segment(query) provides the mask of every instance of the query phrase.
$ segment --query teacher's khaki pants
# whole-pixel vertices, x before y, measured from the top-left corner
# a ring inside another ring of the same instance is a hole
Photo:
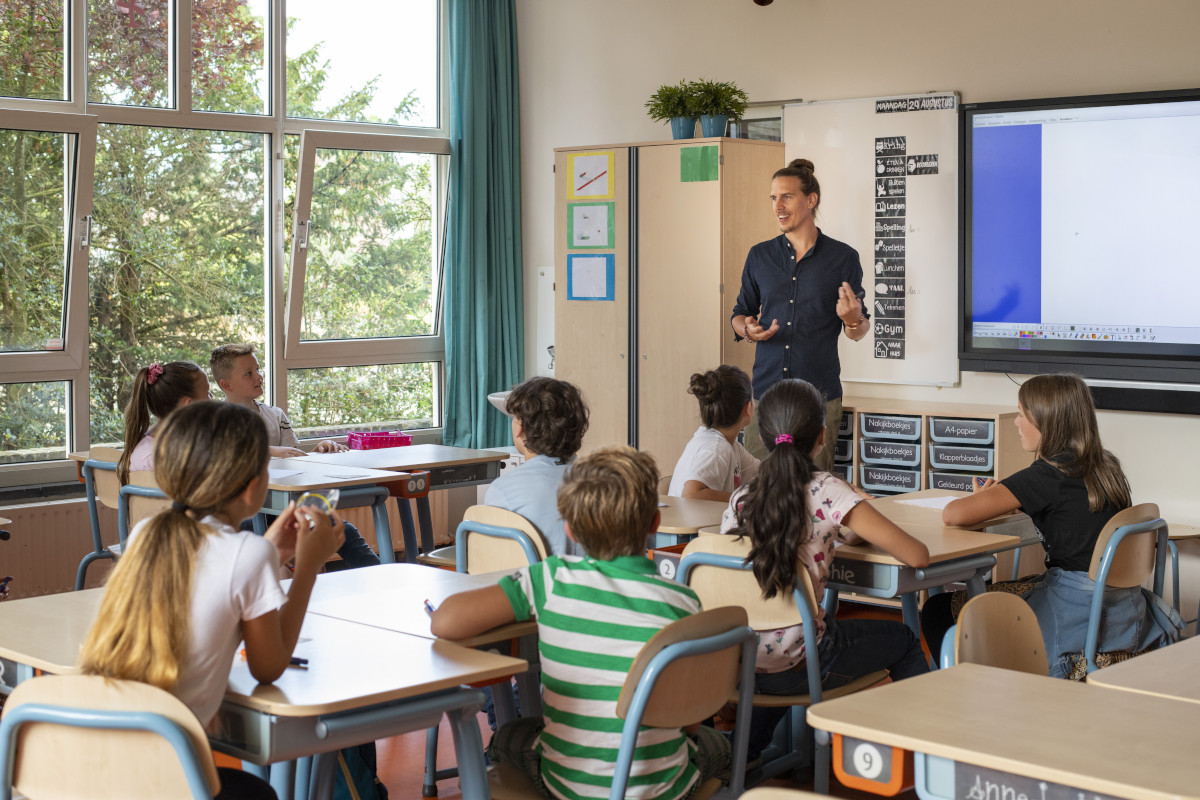
[[[834,450],[843,412],[842,397],[826,402],[825,430],[826,440],[825,447],[815,458],[817,469],[832,472]],[[745,446],[750,453],[761,460],[765,458],[767,452],[760,435],[758,418],[759,404],[755,402],[752,419],[744,430]]]

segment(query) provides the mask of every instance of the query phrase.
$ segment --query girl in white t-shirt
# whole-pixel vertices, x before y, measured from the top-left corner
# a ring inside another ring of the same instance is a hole
[[[234,404],[205,401],[187,405],[171,413],[161,425],[155,438],[155,477],[162,490],[174,501],[171,508],[138,525],[110,577],[96,620],[82,648],[79,667],[83,673],[146,682],[176,694],[206,726],[211,725],[223,697],[238,643],[243,640],[250,673],[262,683],[274,682],[289,664],[317,573],[342,542],[343,522],[333,513],[291,505],[273,522],[265,538],[238,529],[238,525],[261,508],[269,485],[266,429],[255,412]],[[285,595],[277,579],[281,560],[295,557],[292,587]],[[232,772],[221,777],[234,783]]]
[[[722,533],[749,537],[751,546],[748,558],[765,598],[791,595],[797,583],[799,567],[807,570],[817,598],[821,597],[830,574],[837,538],[854,543],[865,539],[909,566],[922,567],[929,563],[928,548],[884,517],[847,483],[816,468],[814,461],[825,445],[825,401],[817,389],[803,380],[783,380],[771,387],[759,402],[759,428],[767,453],[754,479],[733,494],[722,523]],[[929,671],[918,637],[901,622],[878,620],[826,620],[822,608],[815,619],[822,688],[831,689],[878,670],[887,669],[895,681]],[[758,632],[756,692],[780,695],[809,693],[805,652],[802,625]],[[754,709],[749,750],[755,754],[765,746],[785,709]]]
[[[129,472],[153,470],[155,428],[151,426],[151,417],[162,420],[175,409],[195,401],[211,399],[209,382],[205,371],[196,363],[189,361],[176,361],[163,364],[155,363],[138,371],[134,379],[130,397],[125,409],[124,446],[118,468],[121,483],[129,483]]]
[[[753,409],[750,379],[743,370],[731,365],[723,365],[713,370],[691,375],[689,391],[699,402],[702,425],[688,443],[674,470],[668,494],[672,496],[727,501],[734,490],[757,473],[759,462],[736,438],[750,420]]]

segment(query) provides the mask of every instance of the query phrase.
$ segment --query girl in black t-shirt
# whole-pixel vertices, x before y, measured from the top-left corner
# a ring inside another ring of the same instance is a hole
[[[1117,458],[1101,445],[1091,392],[1078,375],[1060,374],[1034,376],[1019,388],[1016,424],[1023,449],[1036,455],[1032,465],[998,482],[988,478],[971,496],[951,501],[942,512],[945,525],[970,526],[1020,509],[1030,516],[1041,534],[1047,554],[1045,572],[1013,582],[991,584],[988,590],[1018,593],[1032,606],[1042,629],[1051,675],[1065,677],[1073,671],[1074,654],[1083,650],[1093,582],[1087,577],[1091,556],[1101,530],[1113,515],[1131,504],[1130,487]],[[1149,627],[1137,624],[1148,616],[1147,601],[1138,589],[1108,591],[1104,632],[1105,650],[1143,649]],[[966,600],[965,591],[931,597],[922,611],[922,628],[932,653],[940,653],[941,640]]]

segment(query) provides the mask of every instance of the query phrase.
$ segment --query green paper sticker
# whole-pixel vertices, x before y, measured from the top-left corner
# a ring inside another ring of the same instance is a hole
[[[718,180],[719,175],[718,162],[718,148],[715,144],[705,146],[687,147],[681,148],[680,163],[680,178],[682,182],[697,182]]]

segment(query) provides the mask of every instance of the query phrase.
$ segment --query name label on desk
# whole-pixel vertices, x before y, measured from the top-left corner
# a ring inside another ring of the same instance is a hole
[[[890,590],[894,588],[893,574],[894,570],[886,566],[867,562],[843,560],[834,560],[828,582],[853,589],[869,589]]]
[[[1078,789],[1064,785],[999,771],[983,767],[957,762],[955,766],[955,797],[959,800],[1117,800],[1112,796]]]

